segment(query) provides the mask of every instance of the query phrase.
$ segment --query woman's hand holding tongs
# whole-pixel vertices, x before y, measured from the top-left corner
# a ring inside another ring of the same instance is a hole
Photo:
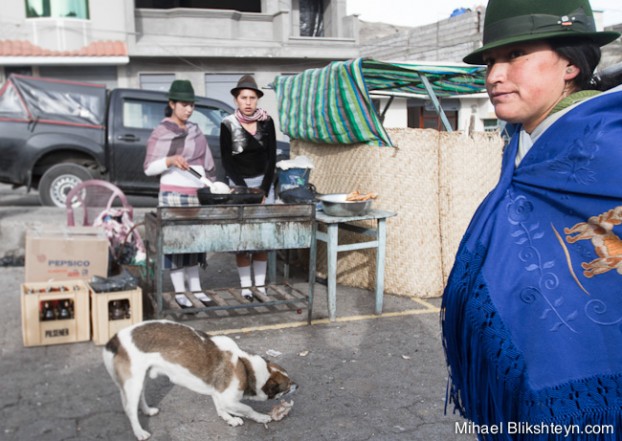
[[[186,159],[181,155],[174,155],[166,158],[166,166],[169,167],[176,167],[182,170],[187,170],[189,169],[189,165]]]

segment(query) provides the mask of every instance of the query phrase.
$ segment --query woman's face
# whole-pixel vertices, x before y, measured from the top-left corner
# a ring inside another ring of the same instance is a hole
[[[169,105],[172,109],[172,113],[171,118],[179,124],[184,125],[189,118],[192,114],[194,110],[195,104],[191,102],[183,102],[179,101],[175,102],[171,101],[170,100]]]
[[[545,42],[528,42],[515,44],[492,49],[484,53],[484,60],[488,68],[486,76],[486,88],[498,118],[511,123],[522,123],[526,132],[531,133],[541,121],[545,119],[556,104],[571,92],[566,82],[577,76],[578,72],[577,68],[553,51],[550,45]]]
[[[248,89],[242,89],[239,93],[235,99],[235,103],[239,110],[245,115],[249,116],[253,114],[257,108],[258,102],[258,98],[257,94],[254,90]]]

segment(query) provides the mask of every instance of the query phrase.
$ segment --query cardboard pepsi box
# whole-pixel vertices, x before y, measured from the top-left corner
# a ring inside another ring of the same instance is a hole
[[[35,228],[27,230],[25,244],[25,282],[40,282],[78,280],[88,280],[94,276],[107,277],[108,273],[109,253],[109,243],[104,231],[98,227],[64,227],[53,227]]]

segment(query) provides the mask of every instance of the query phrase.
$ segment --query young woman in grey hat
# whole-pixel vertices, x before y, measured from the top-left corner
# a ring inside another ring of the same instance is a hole
[[[258,107],[258,101],[263,95],[252,76],[245,75],[240,78],[236,87],[231,90],[237,108],[234,114],[224,118],[221,124],[220,143],[222,162],[231,185],[260,188],[266,194],[265,203],[274,203],[274,189],[273,185],[276,162],[276,136],[274,122],[264,109]],[[261,291],[265,292],[265,286],[268,252],[255,252],[253,253],[239,253],[235,256],[242,289],[242,296],[252,301],[253,297],[250,288],[254,285]]]
[[[622,86],[601,93],[592,75],[600,59],[600,47],[620,37],[616,32],[597,32],[589,0],[490,0],[486,11],[483,46],[465,57],[467,63],[487,65],[486,87],[498,118],[511,124],[514,135],[505,149],[500,181],[478,208],[462,241],[443,296],[442,315],[443,342],[449,368],[449,400],[470,423],[463,428],[481,440],[619,440],[622,432],[622,230],[622,186],[619,179],[622,168]]]
[[[194,110],[195,96],[192,84],[187,80],[176,80],[171,84],[168,94],[169,101],[165,110],[165,117],[153,131],[148,141],[144,166],[145,174],[149,176],[160,176],[159,206],[198,206],[197,189],[204,187],[203,183],[186,171],[191,168],[209,180],[216,189],[229,190],[224,183],[215,182],[216,176],[215,164],[205,137],[199,126],[189,120]],[[205,264],[205,253],[185,253],[165,256],[164,267],[170,270],[171,280],[179,302],[184,306],[189,302],[183,296],[190,293],[198,295],[204,302],[209,300],[202,291],[199,275],[199,264]]]

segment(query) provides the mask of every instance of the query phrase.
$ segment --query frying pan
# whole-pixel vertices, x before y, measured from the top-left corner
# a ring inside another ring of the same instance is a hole
[[[187,171],[201,181],[206,186],[197,190],[197,196],[201,205],[234,204],[258,204],[262,202],[266,193],[258,188],[250,188],[242,186],[233,186],[230,193],[212,193],[210,187],[213,183],[190,167]]]
[[[233,186],[230,194],[223,194],[211,193],[211,190],[207,187],[196,190],[199,201],[203,205],[236,204],[258,204],[262,202],[265,195],[264,191],[258,188],[250,188],[242,186]]]

